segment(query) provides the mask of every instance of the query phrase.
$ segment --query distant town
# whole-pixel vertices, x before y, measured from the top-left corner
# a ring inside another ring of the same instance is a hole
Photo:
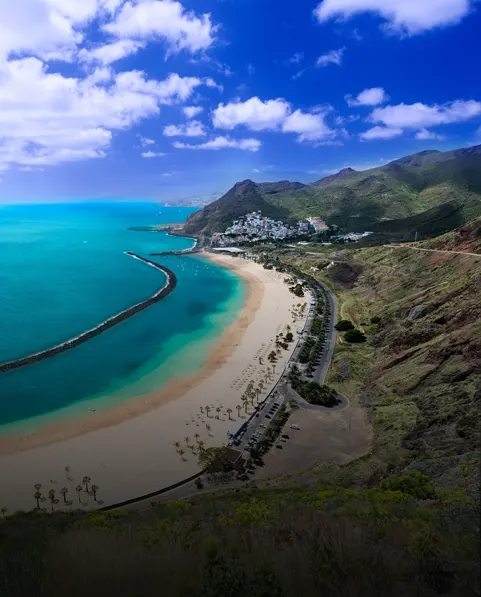
[[[258,210],[238,218],[222,233],[215,233],[212,237],[212,246],[223,247],[241,243],[265,241],[271,239],[282,240],[293,239],[297,237],[304,237],[310,234],[319,234],[326,233],[326,239],[336,242],[354,242],[373,233],[370,232],[339,234],[337,227],[328,225],[325,221],[317,217],[312,217],[298,221],[296,225],[289,225],[280,220],[276,220],[262,215],[262,211]],[[327,234],[331,230],[331,235]]]

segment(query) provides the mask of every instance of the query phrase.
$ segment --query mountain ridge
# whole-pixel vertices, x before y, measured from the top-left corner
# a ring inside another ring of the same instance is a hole
[[[379,227],[403,230],[403,220],[410,227],[413,221],[408,219],[425,215],[423,222],[429,221],[429,210],[441,209],[444,214],[442,226],[438,226],[433,233],[439,234],[451,230],[476,217],[481,216],[481,145],[447,151],[427,150],[394,160],[382,166],[363,171],[345,168],[311,184],[287,181],[257,183],[249,179],[237,183],[220,198],[189,217],[185,226],[185,233],[205,235],[223,231],[236,218],[254,210],[261,210],[264,215],[289,222],[308,217],[319,217],[346,230],[374,230]],[[445,215],[450,210],[457,215],[452,222]],[[386,226],[385,222],[393,222],[392,226]]]

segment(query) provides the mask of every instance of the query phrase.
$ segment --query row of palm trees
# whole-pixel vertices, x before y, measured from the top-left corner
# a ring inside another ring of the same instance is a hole
[[[99,505],[103,504],[103,501],[98,499],[97,494],[100,488],[95,484],[90,484],[92,479],[88,476],[84,476],[82,480],[82,484],[78,484],[75,489],[79,503],[82,507],[88,504],[82,501],[81,494],[84,493],[89,496],[93,497],[94,501]],[[56,490],[52,488],[48,492],[47,497],[41,492],[42,485],[38,483],[34,485],[35,491],[33,495],[36,505],[36,509],[41,510],[41,503],[50,500],[51,511],[53,512],[55,508],[60,502]],[[64,485],[59,492],[63,499],[63,506],[70,506],[73,504],[73,500],[68,499],[69,488]]]

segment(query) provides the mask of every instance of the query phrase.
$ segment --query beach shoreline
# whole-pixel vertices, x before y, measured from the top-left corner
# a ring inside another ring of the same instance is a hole
[[[234,263],[227,264],[214,255],[205,253],[200,256],[233,271],[243,279],[246,285],[246,298],[238,319],[226,329],[211,350],[203,366],[195,374],[171,379],[161,388],[144,395],[131,398],[121,404],[83,416],[71,417],[49,425],[45,425],[29,433],[17,435],[0,435],[0,457],[57,443],[94,431],[114,426],[146,413],[180,397],[206,379],[222,366],[242,339],[243,334],[253,319],[262,301],[263,289],[256,278],[236,268]]]
[[[52,488],[58,493],[62,486],[68,489],[73,505],[65,508],[97,509],[101,504],[85,492],[76,496],[77,489],[88,476],[99,488],[98,495],[104,507],[141,495],[146,495],[190,478],[201,470],[197,446],[199,440],[205,448],[222,446],[229,442],[228,434],[234,432],[250,418],[254,411],[255,400],[243,401],[242,397],[250,384],[258,387],[261,401],[268,395],[284,371],[296,345],[295,340],[281,350],[276,343],[279,335],[304,326],[306,310],[299,307],[303,304],[307,306],[308,297],[300,298],[291,293],[284,280],[285,275],[242,258],[225,255],[203,255],[217,264],[230,269],[246,281],[246,300],[237,320],[229,326],[210,351],[202,368],[192,376],[171,381],[157,391],[131,399],[111,408],[47,426],[37,432],[0,437],[0,477],[2,481],[2,504],[10,510],[34,508],[32,485],[40,483],[45,494]],[[275,366],[267,357],[276,352]]]

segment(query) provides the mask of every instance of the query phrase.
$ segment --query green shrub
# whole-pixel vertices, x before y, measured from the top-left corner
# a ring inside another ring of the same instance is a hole
[[[353,343],[361,343],[365,342],[367,338],[366,337],[360,330],[356,329],[350,329],[344,334],[344,338],[346,342]]]
[[[337,324],[335,325],[335,329],[339,331],[346,331],[354,329],[354,326],[352,322],[348,320],[339,320]]]
[[[418,471],[409,471],[405,474],[400,476],[392,476],[382,480],[380,489],[392,491],[400,491],[417,499],[434,499],[436,496],[436,491],[433,484],[428,476]]]

